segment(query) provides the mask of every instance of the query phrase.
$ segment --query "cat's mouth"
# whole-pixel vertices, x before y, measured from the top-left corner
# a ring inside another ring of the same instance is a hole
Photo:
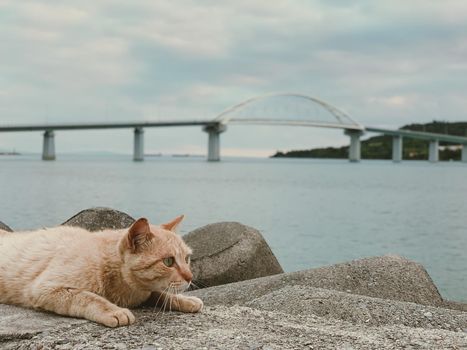
[[[166,291],[171,294],[178,294],[183,292],[188,288],[189,284],[185,282],[181,282],[173,282],[169,283],[169,284]]]
[[[175,282],[161,283],[157,283],[152,285],[151,291],[161,293],[175,294],[179,294],[186,291],[189,287],[190,283],[183,281],[173,281]]]

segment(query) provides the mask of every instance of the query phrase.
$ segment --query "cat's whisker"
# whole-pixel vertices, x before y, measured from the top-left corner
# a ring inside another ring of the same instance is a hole
[[[155,311],[158,306],[159,302],[160,301],[162,296],[165,291],[167,291],[168,288],[165,288],[159,295],[159,296],[156,302],[155,303],[153,311]]]
[[[164,300],[162,310],[162,312],[165,312],[167,307],[168,299],[167,295],[170,293],[170,288],[169,288],[167,293],[168,294],[164,296]]]
[[[174,287],[171,299],[171,309],[172,311],[172,306],[174,302],[174,296],[176,299],[178,288],[179,287],[175,286]]]
[[[191,280],[190,285],[192,288],[189,290],[195,290],[203,288],[198,285],[198,284],[203,285],[204,289],[205,288],[209,286],[205,285],[204,285],[200,282],[195,283],[192,281]]]
[[[161,312],[161,307],[158,307],[156,314],[156,317],[158,317]]]
[[[165,310],[165,303],[167,302],[167,298],[166,300],[165,298],[162,304],[160,310],[159,308],[159,313],[157,314],[162,314]]]
[[[168,286],[161,292],[157,303],[159,302],[160,298],[163,298],[162,304],[159,308],[159,310],[156,315],[157,316],[163,312],[165,311],[167,300],[166,296],[170,289],[170,286]]]
[[[177,305],[181,306],[180,305],[180,300],[179,296],[180,292],[178,291],[177,291],[174,296],[175,296],[176,302],[177,300]]]
[[[172,299],[172,295],[170,298],[169,309],[169,311],[172,311],[172,304],[173,300]]]
[[[172,311],[172,305],[173,299],[172,299],[175,294],[177,290],[177,288],[176,283],[172,283],[172,288],[170,290],[170,298],[169,307],[169,311]]]
[[[192,285],[192,281],[190,281],[185,289],[186,290],[190,290],[190,286]]]
[[[172,288],[172,286],[170,283],[169,288],[165,299],[165,303],[164,312],[167,311],[167,307],[171,306],[170,305],[169,303],[170,301],[170,296]]]

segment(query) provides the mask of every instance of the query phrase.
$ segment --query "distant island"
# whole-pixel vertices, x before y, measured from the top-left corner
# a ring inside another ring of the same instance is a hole
[[[348,152],[349,146],[343,146],[341,147],[335,147],[317,148],[305,150],[293,150],[285,152],[277,151],[271,158],[322,158],[343,159],[348,158]],[[361,142],[361,155],[362,159],[392,159],[392,136],[383,135],[371,137]],[[405,125],[399,129],[454,135],[467,137],[467,122],[452,122],[435,121],[425,124],[413,124]],[[424,160],[428,159],[428,147],[429,141],[409,138],[403,138],[403,159],[408,160]],[[444,142],[440,142],[439,160],[461,160],[461,146]]]

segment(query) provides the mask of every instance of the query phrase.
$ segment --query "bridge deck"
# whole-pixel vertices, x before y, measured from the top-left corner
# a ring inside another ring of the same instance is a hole
[[[376,127],[367,127],[357,124],[343,124],[314,121],[292,120],[256,119],[239,119],[233,118],[228,122],[234,124],[243,124],[291,126],[337,128],[347,130],[357,130],[380,133],[387,135],[398,136],[428,140],[435,140],[459,144],[467,144],[467,137],[443,134],[397,129],[388,129]],[[46,131],[47,130],[74,130],[97,129],[109,129],[159,127],[196,126],[216,126],[221,123],[216,120],[174,120],[170,121],[152,121],[130,122],[122,122],[118,123],[112,122],[83,123],[65,124],[39,124],[17,125],[0,125],[0,132]]]
[[[425,132],[414,131],[402,129],[398,129],[394,130],[375,127],[365,127],[365,131],[380,133],[387,135],[409,137],[407,138],[425,139],[423,140],[437,141],[435,140],[453,143],[467,144],[467,137],[457,136],[453,135],[441,134]]]
[[[218,124],[218,122],[197,120],[182,120],[178,121],[154,121],[132,122],[123,122],[119,123],[111,122],[86,123],[64,124],[39,124],[17,125],[0,125],[0,132],[9,132],[32,131],[59,130],[74,130],[97,129],[110,129],[125,128],[164,127],[187,126],[201,126],[214,125]]]

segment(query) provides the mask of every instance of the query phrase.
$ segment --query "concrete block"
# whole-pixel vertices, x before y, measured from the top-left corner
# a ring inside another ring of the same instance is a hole
[[[222,222],[204,226],[193,231],[183,237],[186,243],[193,249],[192,268],[195,278],[195,284],[199,287],[213,286],[282,273],[284,271],[259,231],[253,228],[234,222]]]
[[[326,289],[295,285],[288,285],[245,303],[244,305],[262,310],[287,313],[292,315],[315,316],[352,322],[369,326],[398,325],[431,329],[435,328],[455,331],[467,327],[467,313],[460,311],[391,300],[387,300]]]
[[[211,293],[209,288],[202,292],[201,298],[207,303],[228,305],[241,304],[288,285],[308,286],[335,290],[385,299],[409,302],[433,306],[443,306],[444,302],[435,285],[423,266],[400,256],[383,256],[357,260],[335,265],[261,278],[254,280],[240,282],[230,286],[221,286]]]
[[[129,227],[135,221],[132,217],[125,213],[114,209],[102,207],[94,207],[96,208],[85,209],[63,223],[62,225],[73,226],[84,228],[90,231],[97,231],[105,229],[121,229]]]
[[[8,231],[9,232],[13,232],[13,230],[7,225],[0,221],[0,230]]]

